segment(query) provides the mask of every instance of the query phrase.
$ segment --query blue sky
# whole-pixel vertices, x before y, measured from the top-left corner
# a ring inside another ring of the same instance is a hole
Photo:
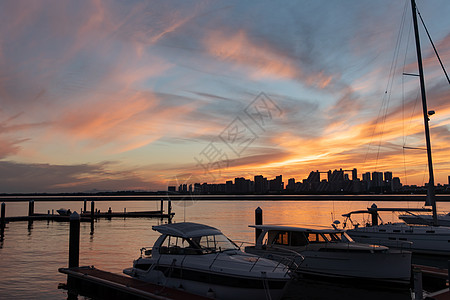
[[[93,190],[164,189],[179,178],[210,182],[223,182],[238,176],[252,177],[259,174],[271,177],[281,174],[301,180],[312,170],[358,167],[358,173],[370,171],[392,171],[406,184],[422,184],[427,181],[425,154],[420,151],[403,151],[402,146],[419,147],[424,145],[417,78],[401,76],[402,72],[417,73],[409,1],[36,1],[1,1],[0,7],[0,192],[64,192]],[[448,147],[450,115],[449,86],[421,30],[429,107],[437,111],[431,122],[437,182],[446,183],[450,172]],[[446,66],[450,66],[450,2],[433,0],[416,2]],[[240,144],[238,152],[223,135],[232,128],[246,132],[250,142]],[[247,113],[262,103],[271,104],[272,109],[261,127]],[[399,35],[401,40],[397,57],[393,60]],[[210,163],[207,167],[199,162],[202,158]],[[221,152],[212,158],[212,149]]]

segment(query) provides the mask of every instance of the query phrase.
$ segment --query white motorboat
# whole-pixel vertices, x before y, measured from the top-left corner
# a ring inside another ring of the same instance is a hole
[[[414,224],[396,223],[378,224],[379,211],[396,211],[411,212],[411,209],[395,208],[377,208],[376,205],[369,208],[365,211],[355,211],[342,215],[351,220],[350,216],[359,213],[368,213],[372,214],[372,222],[364,226],[360,226],[352,221],[354,228],[346,231],[355,241],[366,243],[377,243],[389,246],[398,246],[405,242],[412,242],[412,251],[420,253],[450,255],[450,227],[440,226],[439,219],[437,214],[434,177],[432,158],[431,142],[429,126],[430,116],[434,115],[435,111],[428,111],[426,98],[425,83],[417,18],[417,8],[414,0],[411,0],[411,3],[416,46],[417,60],[420,83],[425,136],[427,155],[429,177],[429,181],[427,185],[427,197],[426,206],[431,206],[431,209],[417,209],[413,211],[432,211],[431,217],[415,218]],[[418,219],[422,221],[429,218],[431,222],[425,225],[424,223],[418,224]]]
[[[261,231],[255,245],[244,248],[246,252],[258,255],[267,258],[283,262],[286,258],[295,259],[298,266],[296,272],[304,275],[308,275],[382,281],[390,282],[409,283],[411,270],[411,252],[406,250],[392,250],[385,246],[356,243],[342,230],[332,228],[326,229],[315,229],[292,226],[266,225],[249,225]]]
[[[223,300],[254,299],[280,299],[287,283],[290,279],[289,269],[283,264],[242,252],[236,244],[230,240],[218,229],[205,225],[187,222],[153,226],[152,229],[162,234],[157,240],[152,248],[142,248],[140,257],[133,262],[133,267],[122,271],[126,274],[141,280],[183,290],[195,294]]]

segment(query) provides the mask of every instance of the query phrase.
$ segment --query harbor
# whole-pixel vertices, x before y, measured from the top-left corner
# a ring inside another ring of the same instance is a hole
[[[68,295],[66,290],[58,289],[58,285],[67,283],[67,275],[56,270],[68,267],[69,222],[45,222],[34,222],[30,228],[27,222],[14,222],[6,225],[4,238],[0,245],[0,255],[7,260],[16,262],[14,267],[3,263],[0,272],[8,273],[9,277],[0,283],[0,289],[18,298],[32,298],[37,293],[41,298],[52,299],[67,299]],[[174,223],[187,221],[211,225],[218,228],[238,244],[243,246],[256,240],[254,229],[247,226],[255,223],[255,205],[260,206],[264,212],[263,224],[291,224],[330,227],[334,219],[349,211],[369,207],[371,202],[295,201],[222,201],[201,201],[193,203],[173,202]],[[138,255],[141,248],[151,246],[159,235],[151,229],[152,226],[167,223],[167,219],[151,218],[119,218],[103,219],[95,221],[95,233],[91,234],[89,223],[81,222],[80,229],[80,266],[93,266],[100,270],[123,276],[122,270],[128,267]],[[330,283],[315,279],[306,279],[302,281],[295,281],[288,286],[284,299],[327,299],[337,291],[349,299],[361,299],[365,295],[371,299],[412,299],[410,287],[391,287],[387,289],[377,284],[349,284],[334,280]],[[107,211],[110,206],[113,211],[120,210],[135,211],[160,208],[160,201],[127,201],[123,202],[109,201],[102,201],[97,203],[98,209]],[[448,268],[448,257],[413,257],[413,264],[422,265],[427,261],[431,267],[441,270],[438,275],[442,283]],[[83,201],[78,202],[36,202],[36,211],[48,210],[52,207],[83,207]],[[28,210],[28,202],[8,203],[7,216],[21,215]],[[388,206],[421,207],[417,202],[384,203]],[[388,214],[383,216],[386,222],[395,217]],[[447,203],[443,203],[441,210],[450,210]],[[423,269],[426,278],[431,278],[431,273]],[[424,292],[429,285],[425,278],[424,283]],[[31,286],[25,283],[30,280],[35,283]],[[15,266],[27,266],[26,270]],[[440,283],[436,291],[443,287]],[[306,292],[299,295],[299,290]],[[437,278],[430,281],[436,282]]]

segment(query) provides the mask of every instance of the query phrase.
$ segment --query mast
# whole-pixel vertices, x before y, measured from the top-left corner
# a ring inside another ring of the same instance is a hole
[[[417,58],[419,73],[422,102],[424,122],[426,143],[428,163],[429,179],[427,194],[427,204],[432,206],[433,220],[433,225],[437,226],[438,224],[436,206],[435,196],[434,181],[434,176],[432,160],[431,145],[430,135],[429,128],[429,121],[426,98],[424,77],[422,61],[421,50],[419,35],[418,25],[416,11],[416,7],[415,0],[411,0],[412,11],[416,45]]]

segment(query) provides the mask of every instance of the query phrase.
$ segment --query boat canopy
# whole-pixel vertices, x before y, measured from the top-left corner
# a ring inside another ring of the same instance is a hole
[[[332,228],[321,229],[305,228],[295,226],[281,225],[249,225],[249,228],[250,227],[258,229],[265,231],[275,230],[282,231],[294,231],[299,232],[318,233],[331,233],[342,232],[343,230],[336,229]]]
[[[358,210],[347,213],[342,215],[344,217],[349,217],[353,214],[358,214],[369,213],[371,214],[376,213],[381,211],[386,212],[431,212],[431,209],[425,208],[384,208],[370,207],[366,209],[368,210]]]
[[[159,232],[163,234],[186,238],[197,237],[208,235],[218,235],[223,233],[219,230],[210,226],[196,223],[188,222],[182,222],[180,223],[176,223],[153,226],[152,225],[152,229]]]

